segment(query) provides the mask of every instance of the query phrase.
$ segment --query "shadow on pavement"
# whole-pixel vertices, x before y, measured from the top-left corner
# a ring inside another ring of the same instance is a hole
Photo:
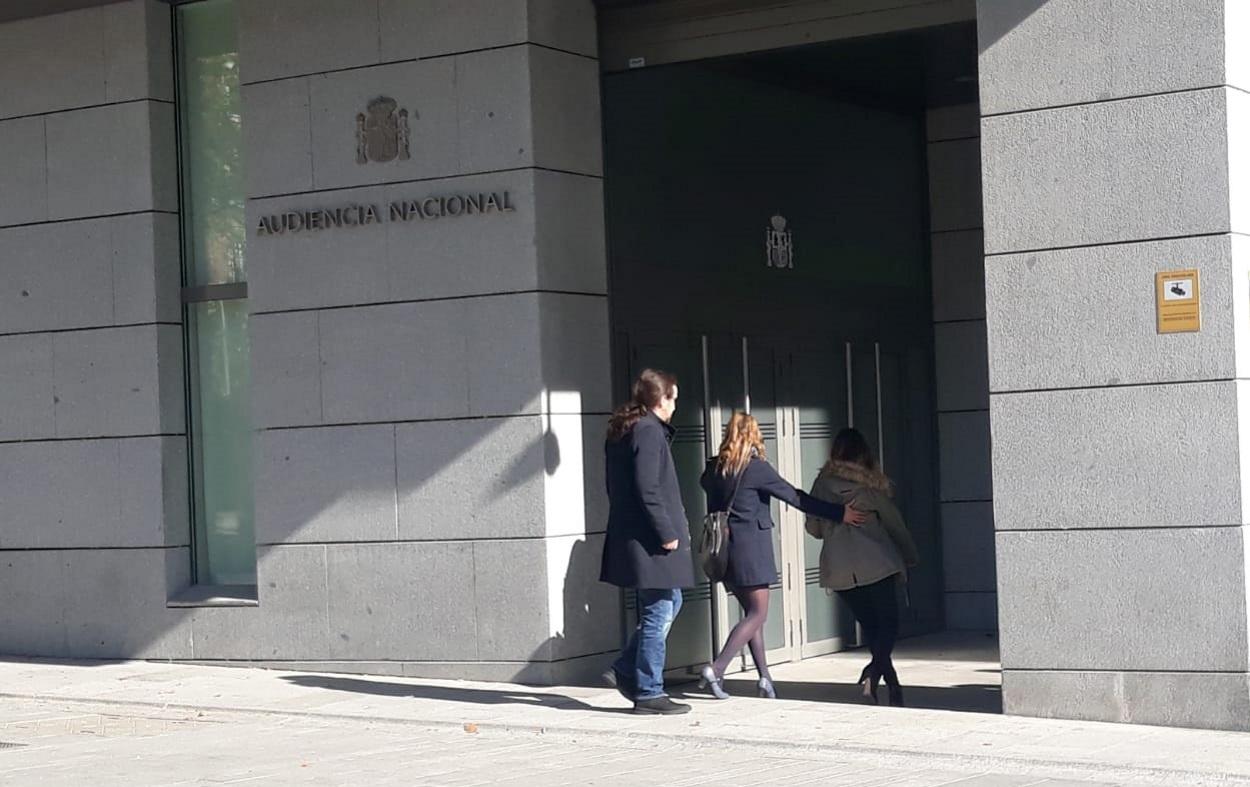
[[[904,684],[905,703],[908,708],[993,714],[1002,714],[1001,687],[991,684],[966,684],[947,687],[911,686]],[[864,704],[859,685],[854,684],[814,682],[784,681],[774,680],[774,686],[779,699],[858,705]],[[756,681],[752,672],[750,677],[728,676],[724,684],[727,692],[734,696],[756,697]],[[711,695],[690,684],[673,693],[676,696],[704,698]],[[887,693],[884,684],[880,689],[878,696],[882,705],[886,704]]]
[[[282,676],[286,681],[303,687],[381,696],[413,698],[488,705],[503,705],[508,704],[550,708],[562,710],[594,711],[604,713],[632,713],[632,708],[595,707],[565,695],[524,691],[520,689],[496,690],[425,685],[314,675]]]

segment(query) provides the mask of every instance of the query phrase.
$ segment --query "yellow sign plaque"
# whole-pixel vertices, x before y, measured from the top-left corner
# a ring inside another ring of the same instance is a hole
[[[1156,273],[1157,329],[1159,334],[1198,332],[1201,328],[1199,273],[1196,269],[1173,271]]]

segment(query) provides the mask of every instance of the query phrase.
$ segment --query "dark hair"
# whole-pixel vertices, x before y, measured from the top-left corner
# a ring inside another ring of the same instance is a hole
[[[857,464],[871,470],[877,470],[876,461],[868,444],[863,434],[853,428],[844,428],[838,432],[834,439],[830,454],[830,460]]]
[[[670,373],[653,369],[644,369],[632,385],[630,402],[616,409],[610,418],[607,437],[612,441],[620,440],[636,425],[638,421],[658,406],[664,397],[671,396],[677,385],[677,378]]]

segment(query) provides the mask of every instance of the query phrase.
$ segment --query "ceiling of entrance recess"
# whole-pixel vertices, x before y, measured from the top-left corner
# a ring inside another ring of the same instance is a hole
[[[110,4],[119,0],[0,0],[0,22],[10,21],[23,18],[48,15],[91,7]]]

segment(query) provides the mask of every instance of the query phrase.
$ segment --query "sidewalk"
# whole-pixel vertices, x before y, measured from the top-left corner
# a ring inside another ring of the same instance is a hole
[[[635,747],[681,745],[704,752],[718,748],[762,756],[802,755],[805,759],[852,755],[869,758],[879,767],[915,768],[919,765],[956,771],[986,771],[1043,778],[1168,785],[1250,785],[1250,734],[1006,717],[990,713],[886,708],[797,699],[769,701],[743,697],[720,703],[692,693],[693,713],[677,717],[640,717],[630,714],[628,704],[610,689],[578,687],[533,688],[512,685],[320,674],[138,662],[107,663],[0,660],[0,695],[67,706],[175,709],[275,717],[345,720],[523,737],[543,736],[543,741],[626,742]]]

